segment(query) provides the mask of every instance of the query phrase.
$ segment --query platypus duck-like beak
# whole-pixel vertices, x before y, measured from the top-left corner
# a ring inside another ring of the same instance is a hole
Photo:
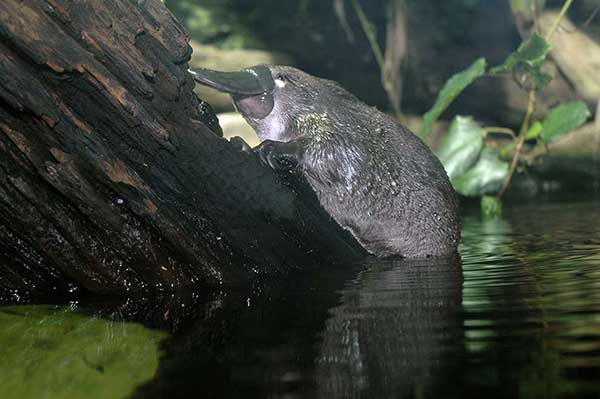
[[[234,72],[224,72],[201,68],[188,71],[192,74],[195,81],[201,84],[229,94],[233,96],[252,96],[270,93],[274,87],[274,81],[271,75],[270,69],[265,65],[259,65]]]
[[[195,81],[201,84],[231,95],[235,107],[245,118],[253,120],[259,120],[268,116],[272,111],[274,106],[273,91],[275,87],[275,83],[271,74],[269,67],[265,65],[258,65],[240,71],[232,72],[224,72],[201,68],[193,70],[189,70],[193,76]]]

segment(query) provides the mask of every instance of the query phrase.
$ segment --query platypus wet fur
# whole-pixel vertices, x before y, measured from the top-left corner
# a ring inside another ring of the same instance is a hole
[[[406,257],[444,256],[455,254],[460,236],[460,227],[457,197],[441,163],[420,138],[399,123],[396,119],[365,104],[333,81],[317,78],[295,68],[284,66],[259,65],[237,72],[220,72],[202,69],[193,71],[196,81],[231,94],[235,107],[255,130],[262,143],[254,149],[264,163],[274,168],[298,168],[314,190],[322,206],[340,226],[348,230],[367,251],[378,256],[400,255]]]

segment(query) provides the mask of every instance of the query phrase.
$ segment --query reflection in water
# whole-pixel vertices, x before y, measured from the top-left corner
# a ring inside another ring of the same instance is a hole
[[[49,313],[26,307],[0,308],[0,397],[53,397],[57,386],[83,390],[103,382],[95,392],[128,395],[139,398],[420,398],[600,398],[600,204],[569,205],[508,209],[504,221],[483,222],[476,216],[465,218],[460,260],[374,260],[340,270],[325,265],[319,271],[287,276],[285,280],[257,285],[248,290],[207,292],[87,303],[57,319],[56,308]],[[166,334],[142,327],[131,320],[170,333]],[[61,397],[91,397],[81,393]],[[157,368],[158,342],[162,353]]]
[[[509,223],[500,221],[483,223],[476,218],[466,218],[461,249],[465,281],[463,295],[465,346],[468,351],[468,363],[457,369],[449,378],[461,383],[452,385],[457,394],[468,396],[476,392],[484,396],[499,397],[507,396],[532,398],[547,397],[600,398],[600,204],[573,204],[514,208],[507,215]]]
[[[283,285],[264,286],[249,295],[231,292],[221,293],[218,301],[207,302],[197,321],[165,343],[166,354],[156,379],[140,388],[137,396],[141,398],[166,396],[178,398],[194,397],[200,391],[204,397],[315,397],[332,398],[396,396],[427,389],[428,382],[445,367],[445,354],[460,348],[461,269],[457,259],[432,261],[374,260],[361,266],[362,272],[330,273],[299,277]]]
[[[332,309],[323,333],[316,374],[319,397],[327,398],[390,397],[404,397],[409,394],[425,393],[446,366],[446,355],[460,348],[460,314],[462,277],[460,267],[456,259],[444,260],[402,261],[372,261],[369,268],[344,290],[340,304]]]

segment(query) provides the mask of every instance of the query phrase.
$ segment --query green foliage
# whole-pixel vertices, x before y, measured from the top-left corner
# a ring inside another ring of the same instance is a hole
[[[443,164],[456,191],[466,196],[477,196],[497,192],[508,172],[508,164],[500,160],[496,151],[484,147],[485,130],[470,117],[457,116],[450,125],[450,129],[438,148],[436,154]]]
[[[443,164],[450,179],[454,178],[465,173],[477,160],[483,147],[483,143],[485,134],[484,130],[470,117],[457,116],[451,124],[448,132],[437,149],[436,154]]]
[[[159,353],[158,345],[166,334],[150,330],[139,324],[109,321],[83,315],[69,307],[41,306],[0,307],[0,395],[2,399],[39,398],[122,398],[131,396],[137,386],[153,377],[158,367]]]
[[[440,92],[434,105],[424,116],[423,124],[419,135],[424,138],[429,134],[434,123],[454,100],[462,91],[485,73],[486,65],[486,59],[480,58],[467,69],[451,77],[446,83]]]
[[[541,71],[541,67],[550,51],[551,47],[549,43],[543,38],[537,34],[533,34],[530,38],[523,42],[516,51],[509,55],[505,62],[498,66],[491,68],[489,72],[493,75],[511,72],[515,75],[524,75],[523,80],[532,79],[534,86],[530,88],[540,89],[546,86],[552,79],[549,75]]]
[[[586,104],[581,101],[571,102],[573,103],[562,104],[552,109],[543,122],[540,137],[543,142],[548,143],[553,141],[559,138],[565,134],[582,126],[591,115],[591,114]]]
[[[210,44],[225,49],[252,48],[265,48],[264,44],[257,33],[251,27],[252,23],[257,17],[256,12],[250,12],[239,14],[232,12],[240,1],[233,0],[225,0],[214,2],[198,2],[190,0],[165,0],[166,6],[176,15],[177,19],[183,22],[193,39],[204,44]]]
[[[527,132],[526,135],[526,140],[531,140],[535,139],[539,137],[543,129],[543,126],[541,122],[537,121],[535,121],[530,127]]]
[[[504,63],[490,69],[490,74],[497,74],[510,72],[519,64],[525,64],[532,68],[539,68],[545,60],[551,48],[550,44],[545,39],[535,33],[528,39],[522,43],[516,51],[509,55]]]
[[[479,158],[473,167],[463,174],[451,180],[454,187],[461,194],[467,196],[479,196],[485,194],[493,194],[498,192],[509,171],[509,167],[508,163],[501,160],[500,159],[497,151],[491,148],[484,148]]]
[[[327,20],[331,7],[330,3],[325,3],[314,0],[305,0],[294,2],[275,0],[250,1],[244,0],[216,0],[210,1],[188,0],[164,0],[167,7],[186,28],[192,39],[206,45],[211,45],[223,49],[238,49],[243,48],[260,49],[285,53],[292,55],[287,49],[291,46],[300,45],[298,37],[302,37],[306,44],[307,39],[305,34],[300,34],[296,37],[298,31],[307,32],[303,24],[317,20],[316,24]]]
[[[501,200],[494,196],[490,196],[484,195],[481,199],[481,214],[483,219],[496,219],[502,217],[502,205]]]
[[[485,146],[486,131],[506,133],[510,129],[502,128],[483,129],[472,117],[458,116],[451,123],[448,133],[443,139],[436,152],[447,172],[456,191],[465,196],[483,196],[481,202],[482,215],[497,217],[501,215],[502,204],[499,198],[509,183],[512,176],[512,171],[506,158],[526,140],[537,140],[548,143],[581,126],[590,116],[590,112],[585,104],[582,101],[560,105],[552,109],[543,122],[536,121],[530,124],[530,119],[534,107],[530,106],[521,128],[521,137],[513,137],[512,142],[505,146],[500,153],[496,150]],[[512,73],[522,86],[530,92],[530,105],[535,103],[535,91],[540,90],[551,80],[550,76],[542,72],[541,68],[551,49],[549,41],[534,33],[506,58],[505,62],[488,70],[489,75]],[[430,131],[435,122],[461,92],[486,72],[486,60],[481,58],[467,69],[452,76],[447,82],[439,94],[432,108],[425,114],[420,136],[425,137]],[[544,1],[536,0],[511,0],[512,12],[521,12],[525,17],[532,8],[532,1],[537,1],[538,11],[544,5]],[[495,198],[486,194],[498,194]],[[533,82],[525,88],[527,82]],[[563,8],[568,8],[567,2]]]

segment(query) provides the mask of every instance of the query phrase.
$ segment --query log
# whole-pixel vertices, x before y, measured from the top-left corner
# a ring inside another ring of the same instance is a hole
[[[552,50],[551,55],[566,79],[572,86],[578,97],[594,106],[600,96],[600,44],[578,27],[568,17],[562,17],[560,26],[553,35],[551,39]],[[559,13],[555,11],[546,11],[540,17],[540,27],[543,34],[549,32],[553,24],[559,17]]]
[[[213,285],[240,284],[260,278],[285,275],[286,271],[352,261],[365,256],[362,248],[321,210],[313,193],[294,176],[278,175],[260,165],[253,155],[240,152],[219,135],[220,129],[209,107],[193,94],[194,84],[187,70],[191,52],[186,32],[159,0],[117,0],[74,2],[67,0],[3,0],[0,4],[0,297],[28,295],[65,294],[70,292],[115,293],[129,291],[166,290],[205,284]]]

